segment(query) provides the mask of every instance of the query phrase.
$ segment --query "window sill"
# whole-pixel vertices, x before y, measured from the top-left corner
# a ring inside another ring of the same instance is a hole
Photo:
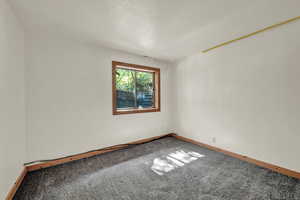
[[[150,108],[145,109],[136,109],[120,110],[115,110],[113,111],[113,115],[129,114],[140,113],[155,112],[160,112],[160,109],[158,108]]]

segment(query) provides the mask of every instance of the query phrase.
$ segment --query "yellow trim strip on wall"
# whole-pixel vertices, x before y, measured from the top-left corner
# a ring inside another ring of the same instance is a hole
[[[212,50],[229,44],[252,36],[268,30],[281,26],[300,19],[300,16],[298,16],[293,18],[292,18],[282,22],[269,26],[259,30],[243,36],[237,38],[220,44],[215,46],[202,51],[202,53],[205,53]]]

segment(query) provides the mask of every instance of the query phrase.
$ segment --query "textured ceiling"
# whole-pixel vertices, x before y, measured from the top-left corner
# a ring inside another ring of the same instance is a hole
[[[79,40],[85,40],[95,44],[164,60],[173,61],[195,53],[199,52],[216,44],[253,31],[268,25],[299,15],[300,0],[294,0],[188,0],[184,1],[180,0],[8,0],[12,5],[16,13],[20,18],[28,31],[40,33],[61,34]]]

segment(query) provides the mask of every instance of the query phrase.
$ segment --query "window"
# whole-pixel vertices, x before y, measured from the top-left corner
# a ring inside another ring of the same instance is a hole
[[[132,64],[124,63],[113,61],[112,64],[112,73],[113,113],[115,115],[122,114],[126,114],[148,112],[160,112],[160,69]]]

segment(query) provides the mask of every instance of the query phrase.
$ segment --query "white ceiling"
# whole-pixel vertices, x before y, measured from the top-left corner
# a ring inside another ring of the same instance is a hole
[[[24,26],[32,32],[41,32],[48,33],[63,34],[76,39],[86,40],[95,44],[125,51],[137,54],[158,58],[164,60],[173,61],[192,54],[199,52],[216,44],[253,31],[268,25],[299,15],[300,0],[185,0],[73,0],[9,0],[12,4],[13,8],[24,24]]]

